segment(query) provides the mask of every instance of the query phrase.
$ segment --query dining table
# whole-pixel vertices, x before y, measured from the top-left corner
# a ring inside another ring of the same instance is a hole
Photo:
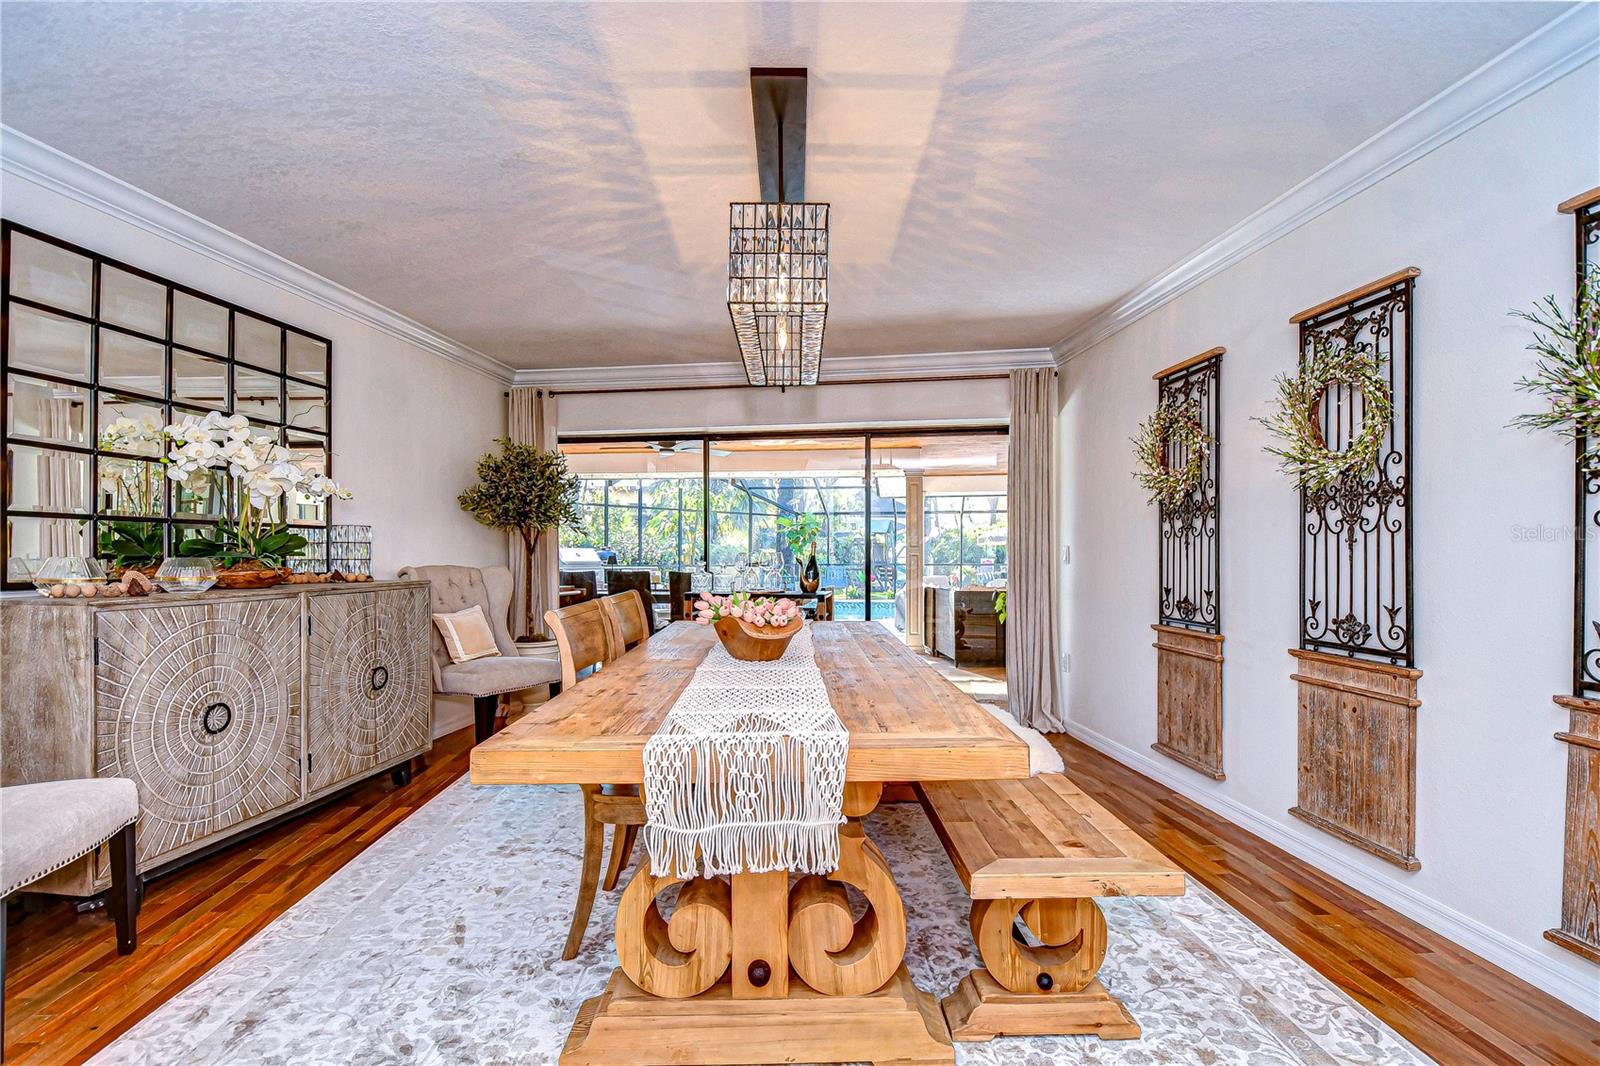
[[[849,731],[838,869],[824,876],[769,872],[685,880],[656,874],[643,858],[618,901],[614,933],[618,964],[601,992],[581,1005],[560,1059],[565,1064],[836,1062],[952,1063],[953,1044],[937,998],[914,983],[905,964],[907,937],[904,903],[889,860],[868,835],[864,823],[891,784],[1027,778],[1028,746],[995,717],[935,671],[880,622],[809,622],[817,665],[838,720]],[[677,621],[472,749],[470,780],[479,785],[641,785],[644,780],[644,749],[718,636],[712,627]],[[664,916],[661,896],[679,885],[671,916]]]

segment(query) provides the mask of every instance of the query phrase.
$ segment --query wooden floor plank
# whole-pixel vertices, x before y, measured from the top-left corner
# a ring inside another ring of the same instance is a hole
[[[1439,1062],[1589,1066],[1600,1061],[1600,1024],[1147,778],[1068,738],[1055,738],[1075,783],[1194,877]],[[141,949],[132,956],[116,956],[109,920],[102,913],[79,915],[63,903],[23,917],[10,929],[6,1062],[58,1065],[83,1061],[195,980],[467,770],[468,730],[443,738],[410,786],[396,790],[384,775],[316,811],[152,883],[141,919]]]
[[[1188,873],[1440,1063],[1574,1066],[1600,1064],[1600,1023],[1167,788],[1068,736],[1051,736],[1074,783],[1171,858]]]

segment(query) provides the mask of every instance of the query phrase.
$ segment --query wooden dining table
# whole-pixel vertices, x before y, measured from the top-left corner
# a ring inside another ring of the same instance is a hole
[[[752,872],[686,882],[667,920],[657,898],[680,879],[655,875],[643,860],[618,902],[615,937],[619,963],[602,993],[582,1004],[560,1061],[571,1066],[588,1063],[953,1062],[953,1045],[937,999],[914,984],[904,963],[907,937],[903,902],[890,865],[862,825],[890,783],[1026,778],[1028,747],[998,720],[920,659],[888,630],[875,622],[812,622],[814,653],[834,710],[850,734],[838,870],[826,876]],[[643,750],[717,637],[711,628],[679,621],[477,746],[471,754],[471,781],[483,785],[643,784]],[[855,918],[847,886],[865,899],[865,911]]]

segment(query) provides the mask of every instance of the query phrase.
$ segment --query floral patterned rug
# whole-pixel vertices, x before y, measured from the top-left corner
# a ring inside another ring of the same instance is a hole
[[[245,945],[98,1055],[95,1064],[254,1066],[258,1064],[554,1064],[580,1003],[601,990],[616,960],[608,936],[617,895],[601,893],[578,959],[560,960],[579,863],[577,790],[551,787],[475,787],[461,780],[384,837]],[[1429,1062],[1399,1036],[1193,880],[1182,899],[1105,899],[1111,946],[1100,978],[1144,1027],[1141,1040],[1106,1042],[1091,1037],[999,1039],[987,1044],[957,1044],[957,1062],[965,1065],[1065,1063],[1307,1065]],[[895,868],[909,912],[908,963],[919,986],[944,996],[978,963],[965,920],[970,906],[942,848],[918,806],[880,808],[867,825]]]

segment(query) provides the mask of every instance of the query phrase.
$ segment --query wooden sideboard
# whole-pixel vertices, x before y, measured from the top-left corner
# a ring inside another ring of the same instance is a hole
[[[97,776],[129,777],[139,786],[138,867],[145,873],[288,813],[361,778],[392,769],[407,780],[410,759],[431,749],[430,612],[427,582],[286,585],[264,590],[92,600],[54,600],[27,593],[0,597],[0,785]],[[31,889],[75,896],[94,894],[110,883],[104,854],[76,862]]]

